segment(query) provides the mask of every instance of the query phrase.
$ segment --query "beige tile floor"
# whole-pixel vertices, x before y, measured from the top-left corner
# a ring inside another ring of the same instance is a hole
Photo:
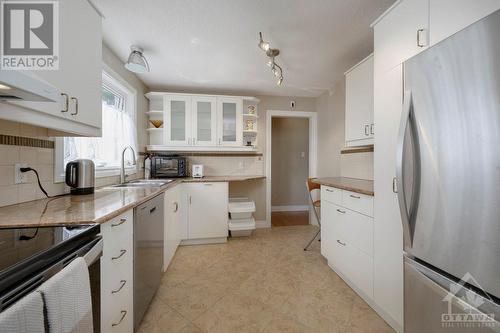
[[[254,333],[291,332],[394,332],[389,326],[327,266],[325,259],[319,253],[319,241],[315,243],[309,252],[303,252],[303,246],[314,233],[316,227],[308,225],[256,230],[251,237],[230,239],[227,244],[179,247],[169,268],[162,278],[161,286],[142,322],[139,332],[250,332]]]

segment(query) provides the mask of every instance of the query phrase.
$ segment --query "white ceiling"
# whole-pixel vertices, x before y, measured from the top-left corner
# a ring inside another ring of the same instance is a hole
[[[346,70],[369,54],[373,49],[372,32],[369,24],[394,2],[394,0],[163,0],[92,0],[105,17],[103,24],[104,41],[124,62],[128,58],[130,44],[142,45],[152,71],[138,76],[151,90],[239,93],[261,95],[304,96],[315,97],[328,90],[341,78]],[[257,47],[259,30],[263,32],[264,38],[282,53],[276,60],[284,68],[284,84],[277,87],[275,78],[266,63],[268,57]]]

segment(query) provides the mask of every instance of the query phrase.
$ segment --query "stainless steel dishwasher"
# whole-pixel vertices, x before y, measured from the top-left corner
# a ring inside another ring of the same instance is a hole
[[[163,257],[164,235],[164,195],[163,193],[155,197],[140,205],[134,209],[134,327],[137,329],[147,309],[159,286],[162,273]]]

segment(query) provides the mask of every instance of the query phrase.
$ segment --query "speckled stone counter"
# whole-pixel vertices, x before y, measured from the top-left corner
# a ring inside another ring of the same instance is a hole
[[[160,187],[123,188],[107,187],[96,189],[95,194],[83,195],[69,195],[32,201],[8,206],[0,207],[0,229],[5,228],[56,226],[103,223],[140,204],[183,182],[223,182],[242,181],[258,179],[264,179],[264,176],[208,176],[200,179],[188,178],[179,179]]]
[[[374,196],[373,181],[371,180],[367,180],[351,178],[343,177],[325,177],[323,178],[315,178],[312,182],[322,185],[329,186],[345,190],[363,194]]]

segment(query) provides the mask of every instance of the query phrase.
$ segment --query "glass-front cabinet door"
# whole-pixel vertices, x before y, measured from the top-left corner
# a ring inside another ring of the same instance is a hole
[[[217,144],[217,130],[216,132],[217,125],[216,102],[216,97],[194,96],[192,98],[193,118],[192,129],[193,145],[202,146],[213,146]]]
[[[242,146],[242,131],[243,121],[242,116],[242,98],[224,97],[217,97],[218,127],[218,135],[217,144],[220,146]]]
[[[164,102],[164,127],[165,141],[166,145],[177,146],[184,146],[192,144],[191,125],[191,96],[182,96],[170,95],[165,97]]]

